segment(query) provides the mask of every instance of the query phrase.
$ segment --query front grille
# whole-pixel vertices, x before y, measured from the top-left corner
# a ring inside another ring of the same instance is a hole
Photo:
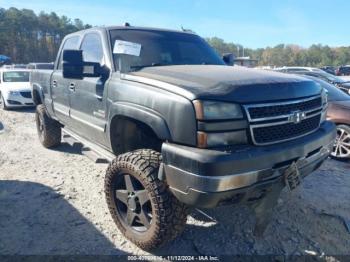
[[[311,132],[315,130],[319,127],[320,119],[320,115],[317,115],[304,120],[297,124],[292,123],[288,123],[277,125],[273,125],[261,127],[252,128],[253,136],[256,144],[265,144],[274,142],[277,140],[279,141],[288,140],[292,138],[299,137],[303,135]]]
[[[244,105],[249,121],[251,138],[254,144],[261,145],[272,144],[288,140],[308,134],[317,129],[320,124],[322,109],[322,100],[320,96],[305,99],[295,100],[286,102],[262,104]]]
[[[27,98],[32,98],[31,92],[29,91],[23,91],[19,93],[22,95],[20,96]]]
[[[321,107],[322,103],[321,97],[317,97],[312,99],[300,101],[301,102],[289,103],[285,103],[276,105],[258,106],[252,106],[248,108],[249,114],[251,119],[253,120],[257,119],[275,117],[283,115],[287,115],[294,111],[310,111]]]

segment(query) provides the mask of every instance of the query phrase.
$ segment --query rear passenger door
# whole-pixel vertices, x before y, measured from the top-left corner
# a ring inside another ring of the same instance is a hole
[[[74,80],[74,88],[71,87],[70,93],[71,101],[71,110],[70,112],[75,131],[84,136],[102,145],[106,143],[105,129],[106,125],[106,113],[105,109],[106,101],[106,83],[109,75],[108,73],[103,77],[86,77],[81,80]],[[104,47],[100,33],[96,32],[90,32],[85,34],[82,40],[80,48],[83,52],[83,58],[84,62],[91,62],[100,63],[100,65],[104,66],[107,72],[109,72],[105,65]]]
[[[63,50],[72,49],[79,49],[80,36],[73,36],[66,39],[60,51],[60,55],[56,64],[56,67],[52,75],[51,80],[51,95],[53,102],[53,107],[56,117],[65,124],[69,126],[70,122],[70,95],[69,86],[73,79],[68,79],[63,77],[62,66],[62,62]]]

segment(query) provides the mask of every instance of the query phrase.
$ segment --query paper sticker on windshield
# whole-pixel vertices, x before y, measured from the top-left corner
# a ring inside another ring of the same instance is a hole
[[[116,40],[115,43],[113,51],[114,54],[124,54],[136,56],[140,56],[141,46],[141,44],[125,41],[120,40]]]

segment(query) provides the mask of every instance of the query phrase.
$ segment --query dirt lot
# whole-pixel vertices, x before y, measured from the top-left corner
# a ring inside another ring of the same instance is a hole
[[[77,149],[65,144],[54,150],[47,150],[40,145],[36,133],[33,110],[18,110],[5,112],[0,110],[0,254],[147,254],[125,240],[117,230],[108,212],[103,193],[103,180],[106,164],[93,164],[87,157],[81,155]],[[189,218],[187,228],[182,236],[153,254],[272,254],[350,254],[350,234],[345,226],[344,219],[350,224],[350,164],[328,160],[319,171],[307,177],[301,187],[293,192],[283,191],[273,218],[263,238],[255,238],[252,234],[254,218],[250,209],[241,206],[220,208],[206,212],[212,217],[212,220],[195,211]]]

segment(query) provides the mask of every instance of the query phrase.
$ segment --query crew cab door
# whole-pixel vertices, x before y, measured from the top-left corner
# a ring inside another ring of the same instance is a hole
[[[72,80],[69,87],[71,105],[70,114],[74,130],[81,135],[87,137],[95,142],[103,145],[106,144],[106,137],[105,133],[106,121],[106,112],[105,108],[106,102],[106,83],[109,76],[109,71],[105,64],[105,60],[103,44],[101,36],[98,32],[90,32],[84,35],[80,48],[83,52],[83,56],[84,62],[93,62],[100,63],[107,73],[99,77],[85,77],[81,80],[77,79]]]
[[[60,55],[56,64],[56,67],[52,75],[51,80],[51,94],[53,103],[53,107],[56,117],[65,124],[69,126],[70,120],[70,97],[69,86],[71,82],[71,79],[63,78],[62,63],[63,50],[72,49],[78,49],[80,40],[79,36],[73,36],[66,39],[60,51]]]

